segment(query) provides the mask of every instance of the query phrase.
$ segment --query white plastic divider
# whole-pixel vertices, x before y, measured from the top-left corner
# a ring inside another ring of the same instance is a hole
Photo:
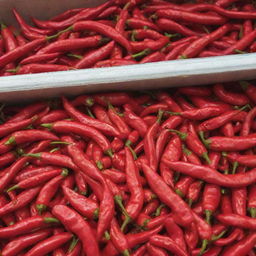
[[[5,77],[0,77],[0,101],[17,101],[47,98],[63,95],[77,95],[83,93],[114,90],[139,90],[181,86],[198,85],[220,82],[250,79],[256,79],[256,54],[242,54],[240,55],[234,55],[218,57],[192,59],[172,61],[116,67],[57,72]]]

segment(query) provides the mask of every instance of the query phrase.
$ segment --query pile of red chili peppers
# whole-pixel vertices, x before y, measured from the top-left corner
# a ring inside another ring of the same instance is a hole
[[[24,107],[1,106],[0,146],[0,251],[2,256],[41,256],[45,255],[62,256],[116,256],[120,255],[147,256],[165,256],[169,255],[186,256],[200,255],[209,256],[256,256],[256,157],[255,153],[256,139],[256,85],[245,81],[237,83],[221,84],[205,87],[187,87],[163,91],[128,93],[122,92],[82,95],[72,99],[63,98],[45,102],[33,103]]]
[[[13,27],[2,24],[1,28],[0,49],[0,76],[81,69],[90,68],[106,67],[180,59],[238,54],[256,52],[256,31],[254,27],[254,22],[256,18],[256,9],[251,0],[216,0],[208,1],[198,0],[194,3],[187,3],[187,1],[174,0],[170,2],[166,0],[109,0],[101,5],[91,8],[80,8],[68,10],[49,20],[45,21],[32,18],[33,26],[28,24],[14,8],[13,13],[19,25],[19,32]]]

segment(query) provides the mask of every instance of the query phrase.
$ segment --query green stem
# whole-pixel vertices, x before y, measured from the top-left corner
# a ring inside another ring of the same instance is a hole
[[[49,217],[45,217],[44,219],[44,223],[47,223],[45,224],[50,223],[60,223],[60,221],[58,219]]]
[[[53,141],[49,144],[53,145],[57,145],[60,144],[65,145],[69,145],[73,144],[68,142],[62,141]]]
[[[89,107],[85,108],[87,109],[87,112],[90,117],[95,119],[95,117],[91,111]]]
[[[146,49],[142,51],[132,55],[132,58],[136,58],[145,56],[146,55],[150,54],[151,50],[150,52],[150,49]]]
[[[131,153],[132,153],[134,160],[137,160],[138,159],[137,155],[133,149],[132,150],[131,146],[127,146]]]
[[[226,230],[222,231],[219,235],[214,236],[216,235],[213,235],[211,241],[216,241],[223,237],[227,231],[228,230]]]
[[[174,133],[178,135],[181,139],[182,140],[186,140],[187,136],[187,133],[184,133],[177,130],[171,129],[169,129],[169,131]]]
[[[15,137],[13,136],[12,136],[3,144],[6,145],[15,145],[16,143]]]
[[[107,155],[111,157],[112,159],[113,157],[113,153],[112,149],[108,149],[105,153]]]
[[[206,140],[204,136],[204,132],[202,131],[200,131],[199,134],[199,136],[204,145],[208,148],[210,147],[210,142],[211,144],[210,140]]]
[[[204,239],[202,243],[202,245],[199,255],[203,255],[208,245],[208,241]]]
[[[104,168],[104,167],[101,161],[99,159],[97,162],[96,160],[96,164],[99,170],[103,170]]]
[[[162,204],[156,209],[154,216],[156,217],[160,216],[161,212],[161,211],[165,206],[166,205]]]
[[[175,190],[176,194],[178,194],[182,199],[184,196],[184,194],[178,189]]]
[[[41,124],[41,126],[45,128],[52,129],[53,125],[54,124],[48,123],[44,123],[46,124]]]
[[[72,57],[80,60],[84,57],[83,56],[70,53],[66,55],[69,57]]]
[[[105,231],[104,236],[106,240],[110,240],[111,239],[110,235],[108,231]]]
[[[121,227],[121,230],[123,233],[126,227],[131,221],[133,219],[129,218],[131,217],[125,216],[125,219]]]
[[[256,208],[250,208],[249,210],[252,218],[256,218]]]
[[[19,187],[18,185],[15,185],[11,187],[6,191],[7,193],[20,188]]]
[[[232,174],[235,174],[237,169],[239,165],[239,164],[236,160],[234,163],[233,161]]]
[[[23,154],[23,156],[32,157],[40,159],[41,157],[41,153],[33,153],[35,154],[29,153],[31,154]]]
[[[163,117],[164,111],[160,109],[158,112],[157,121],[156,122],[160,124]]]
[[[79,240],[79,239],[74,236],[73,237],[71,243],[68,249],[68,253],[71,253],[73,251]]]
[[[211,161],[209,157],[207,152],[204,152],[202,155],[202,156],[206,161],[208,164],[211,164]]]
[[[210,224],[211,224],[211,220],[212,212],[209,210],[205,210],[206,220],[207,223]]]

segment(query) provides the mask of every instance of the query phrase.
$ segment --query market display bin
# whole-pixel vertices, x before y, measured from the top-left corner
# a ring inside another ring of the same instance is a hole
[[[218,82],[231,81],[256,78],[256,54],[240,54],[220,57],[202,58],[161,62],[128,66],[94,69],[36,74],[30,75],[20,75],[0,78],[0,101],[18,101],[47,98],[58,96],[63,94],[70,95],[77,95],[86,92],[92,92],[114,90],[141,90],[168,87],[194,85],[207,84]],[[97,0],[39,0],[35,1],[27,0],[0,0],[0,13],[1,21],[11,25],[16,25],[15,20],[12,14],[12,8],[14,7],[20,12],[22,16],[28,18],[31,16],[41,19],[49,18],[61,12],[71,8],[94,6],[105,1]]]

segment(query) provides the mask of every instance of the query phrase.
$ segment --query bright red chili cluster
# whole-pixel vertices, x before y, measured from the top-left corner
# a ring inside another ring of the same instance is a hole
[[[156,256],[176,255],[180,256],[199,255],[250,256],[255,255],[256,233],[256,159],[255,151],[256,141],[256,86],[247,82],[242,82],[202,87],[187,87],[165,91],[129,93],[121,92],[79,96],[71,101],[64,97],[50,102],[40,102],[23,107],[1,106],[0,143],[0,250],[2,256],[15,256],[19,255],[32,256],[50,255],[59,256],[99,256],[135,255]]]
[[[199,0],[194,3],[187,3],[187,1],[146,0],[110,0],[96,7],[71,9],[47,21],[42,21],[32,17],[34,26],[28,25],[14,8],[13,13],[20,27],[20,35],[12,26],[8,27],[2,24],[0,44],[0,75],[5,76],[17,74],[23,74],[80,69],[87,68],[106,67],[189,58],[217,56],[250,52],[256,52],[256,31],[254,27],[254,21],[256,17],[256,9],[251,0],[221,0],[207,1]]]

